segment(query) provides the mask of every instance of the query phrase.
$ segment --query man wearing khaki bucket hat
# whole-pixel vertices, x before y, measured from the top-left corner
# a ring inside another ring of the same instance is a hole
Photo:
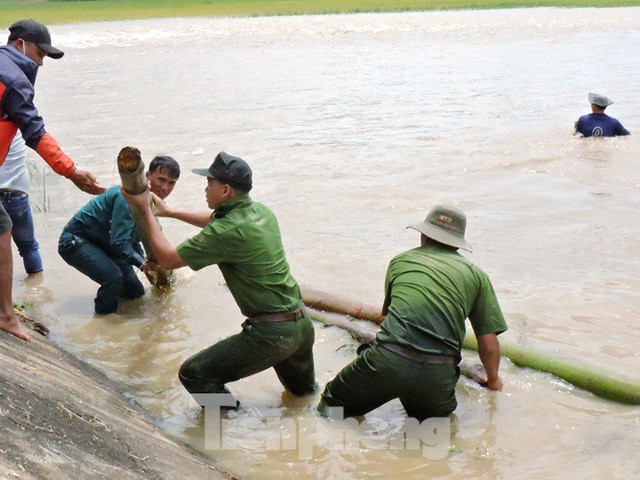
[[[575,130],[574,134],[580,133],[585,137],[609,137],[630,135],[630,132],[616,119],[605,114],[605,109],[614,102],[607,97],[597,93],[588,93],[588,100],[591,106],[592,113],[590,114],[581,116],[575,123]]]
[[[469,319],[478,342],[478,353],[487,373],[487,387],[492,390],[502,390],[502,381],[499,376],[500,348],[497,335],[507,330],[507,326],[488,275],[459,253],[457,249],[472,250],[465,237],[466,221],[465,214],[455,207],[439,205],[431,210],[424,221],[407,226],[421,233],[420,246],[398,255],[390,261],[386,276],[383,313],[386,317],[377,336],[375,345],[363,351],[362,355],[340,372],[325,388],[318,409],[324,416],[329,414],[329,407],[344,407],[344,416],[361,416],[398,397],[408,415],[421,421],[425,418],[447,416],[456,409],[455,386],[459,377],[458,365],[465,331],[465,319]]]

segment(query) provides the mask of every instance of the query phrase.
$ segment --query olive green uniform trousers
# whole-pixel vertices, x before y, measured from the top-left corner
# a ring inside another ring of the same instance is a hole
[[[459,377],[459,368],[453,365],[432,365],[405,358],[384,348],[374,345],[363,352],[357,359],[340,371],[334,379],[328,383],[322,395],[318,409],[322,415],[329,416],[329,407],[344,407],[344,417],[362,416],[395,398],[399,398],[408,416],[422,421],[426,418],[447,416],[455,410],[457,403],[455,396],[455,387]]]
[[[235,381],[273,367],[280,381],[289,392],[299,396],[312,393],[316,388],[312,350],[314,339],[314,330],[309,315],[305,315],[293,321],[254,323],[244,322],[240,333],[229,337],[199,352],[185,361],[179,370],[179,379],[187,390],[192,394],[203,393],[229,393],[224,384]]]

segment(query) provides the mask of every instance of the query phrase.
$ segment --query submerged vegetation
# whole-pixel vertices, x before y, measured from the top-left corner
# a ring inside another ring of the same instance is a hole
[[[4,28],[20,18],[34,18],[47,24],[166,17],[214,16],[245,16],[318,14],[458,9],[485,9],[531,7],[601,7],[634,6],[640,5],[640,0],[48,0],[0,0],[0,26]]]

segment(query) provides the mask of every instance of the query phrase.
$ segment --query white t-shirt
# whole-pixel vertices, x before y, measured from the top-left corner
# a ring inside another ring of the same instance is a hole
[[[26,161],[26,145],[19,129],[12,142],[6,158],[4,162],[0,167],[0,188],[7,188],[28,193],[29,189],[29,176]]]

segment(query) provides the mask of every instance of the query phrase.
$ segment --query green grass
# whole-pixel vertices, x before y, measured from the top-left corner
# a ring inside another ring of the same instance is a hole
[[[423,10],[458,9],[480,9],[549,6],[570,7],[597,7],[636,6],[640,5],[640,0],[381,0],[183,0],[92,0],[82,1],[64,0],[60,1],[28,0],[0,0],[0,27],[6,27],[15,21],[24,18],[34,18],[46,24],[67,23],[144,18],[200,16],[248,16],[302,14],[315,14]]]

